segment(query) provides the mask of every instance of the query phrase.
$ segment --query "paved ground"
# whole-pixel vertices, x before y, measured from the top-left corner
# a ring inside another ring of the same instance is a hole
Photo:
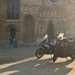
[[[34,53],[36,48],[35,47],[31,48],[33,47],[28,47],[26,48],[9,49],[0,49],[0,64],[1,62],[0,67],[0,75],[75,75],[75,61],[71,62],[65,62],[67,63],[62,62],[67,60],[65,59],[59,59],[55,62],[57,63],[54,63],[50,60],[49,59],[50,56],[46,56],[40,59],[41,60],[36,59],[36,57],[34,57]]]
[[[26,58],[15,62],[6,64],[0,65],[0,75],[75,75],[75,61],[71,62],[73,63],[69,62],[63,63],[59,62],[62,60],[59,59],[56,63],[52,63],[50,59],[50,62],[48,59],[44,59],[48,56],[43,57],[41,60],[37,60],[36,57],[31,57],[26,59]]]
[[[29,57],[34,56],[36,49],[36,47],[25,47],[23,48],[11,48],[13,49],[9,48],[5,49],[0,49],[0,65],[1,63],[5,63],[8,62],[6,63],[11,62],[18,60],[24,59]]]

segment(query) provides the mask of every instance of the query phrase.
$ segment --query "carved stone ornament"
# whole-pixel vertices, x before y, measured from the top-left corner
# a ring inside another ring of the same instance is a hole
[[[54,3],[55,2],[57,2],[57,0],[49,0]]]

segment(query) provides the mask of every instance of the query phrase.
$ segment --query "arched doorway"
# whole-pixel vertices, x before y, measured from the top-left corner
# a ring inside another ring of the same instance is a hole
[[[54,38],[54,34],[55,36],[54,31],[54,25],[52,21],[49,21],[48,25],[47,34],[48,32],[48,37],[49,41]]]
[[[16,34],[16,24],[14,23],[10,23],[8,26],[8,43],[10,48],[16,48],[17,47],[17,43]]]
[[[35,37],[34,39],[34,35],[35,23],[33,16],[29,14],[26,14],[24,17],[24,29],[23,27],[24,35],[24,40],[23,38],[24,42],[30,42],[34,41]]]

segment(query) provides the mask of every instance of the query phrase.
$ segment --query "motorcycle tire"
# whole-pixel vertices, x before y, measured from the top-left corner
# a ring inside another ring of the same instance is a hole
[[[40,48],[36,50],[35,55],[39,60],[42,56],[43,58],[44,53],[42,49]]]

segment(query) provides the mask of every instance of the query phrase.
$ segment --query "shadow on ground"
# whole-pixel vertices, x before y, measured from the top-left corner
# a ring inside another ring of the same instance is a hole
[[[68,62],[57,64],[58,63],[54,64],[56,63],[50,63],[47,58],[47,60],[42,60],[32,59],[34,60],[20,62],[19,63],[15,62],[17,64],[14,64],[5,68],[1,69],[0,70],[0,75],[66,75],[73,69],[71,68],[67,68],[66,66],[72,62]]]
[[[12,48],[0,49],[0,64],[2,64],[6,63],[13,62],[23,59],[28,58],[34,56],[35,50],[37,48],[33,47],[25,47],[23,48]]]

